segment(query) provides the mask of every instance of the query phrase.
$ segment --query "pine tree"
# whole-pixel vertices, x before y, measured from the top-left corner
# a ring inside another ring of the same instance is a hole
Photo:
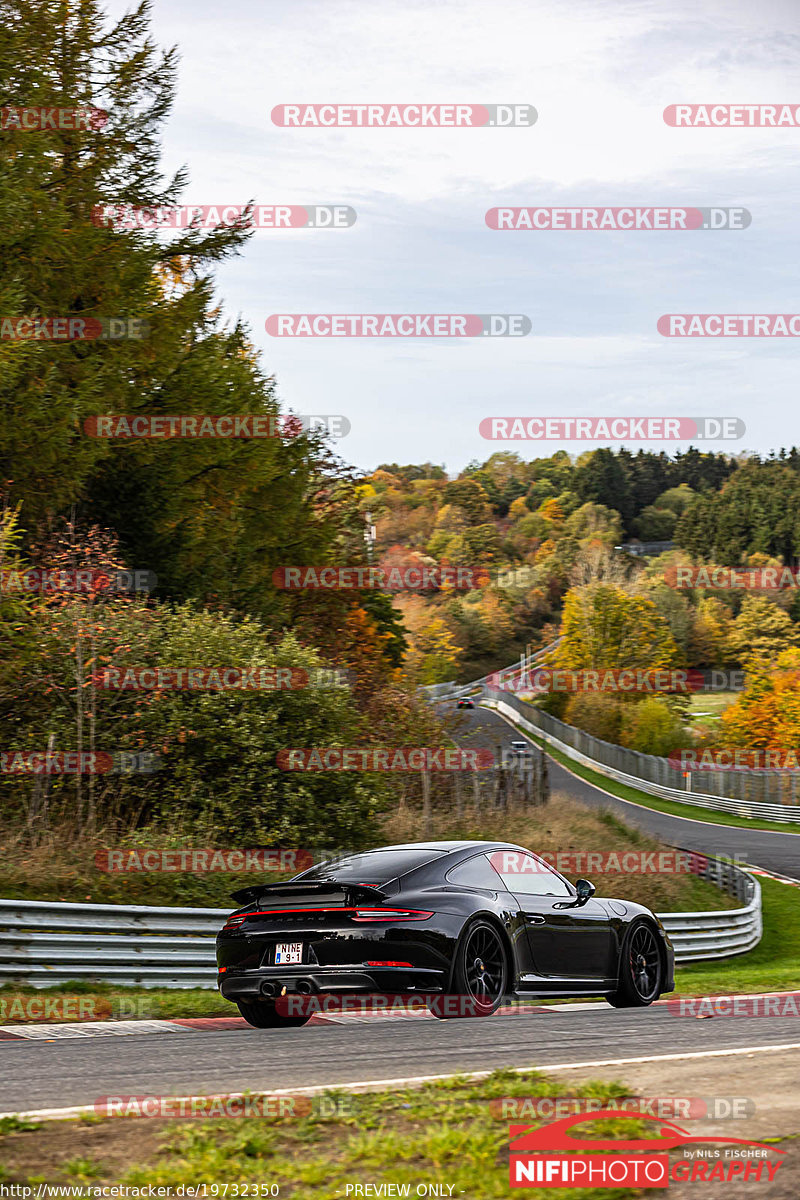
[[[139,340],[0,341],[0,477],[11,479],[9,503],[23,502],[23,522],[32,537],[43,537],[56,516],[76,508],[78,519],[116,529],[129,560],[160,575],[163,594],[244,606],[263,612],[282,610],[269,579],[291,545],[294,561],[314,561],[331,539],[331,519],[317,498],[327,463],[319,439],[113,441],[86,436],[84,421],[101,414],[277,414],[275,383],[263,373],[243,325],[226,325],[213,294],[211,268],[239,250],[251,232],[243,220],[231,226],[161,232],[120,228],[98,216],[107,205],[149,210],[177,205],[188,180],[185,168],[166,180],[159,169],[159,132],[171,108],[176,68],[175,50],[159,51],[148,34],[149,4],[144,2],[108,29],[95,0],[0,0],[0,98],[5,105],[101,109],[108,119],[97,129],[0,132],[0,316],[141,319],[148,334]]]

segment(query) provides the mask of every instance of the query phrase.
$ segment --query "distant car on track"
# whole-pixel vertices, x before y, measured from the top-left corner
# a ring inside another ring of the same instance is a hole
[[[475,709],[475,704],[472,698],[466,697],[460,697],[457,701],[456,707],[459,709],[465,708],[466,709]]]
[[[604,996],[614,1007],[643,1007],[674,988],[674,954],[660,920],[647,908],[629,901],[594,898],[595,887],[585,879],[574,885],[532,852],[513,844],[487,841],[446,841],[384,847],[312,867],[286,883],[250,885],[232,895],[243,906],[232,913],[216,940],[221,995],[237,1004],[246,1021],[259,1028],[304,1025],[312,1012],[287,1016],[286,998],[365,993],[389,995],[421,993],[434,1015],[490,1016],[507,996]],[[436,997],[465,999],[467,1006],[444,1013]]]

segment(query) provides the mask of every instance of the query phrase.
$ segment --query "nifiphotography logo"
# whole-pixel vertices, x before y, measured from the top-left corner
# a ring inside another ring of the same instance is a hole
[[[697,1135],[659,1117],[637,1114],[637,1120],[651,1120],[659,1130],[653,1138],[607,1139],[571,1135],[571,1127],[601,1120],[631,1118],[630,1111],[609,1108],[586,1114],[573,1115],[539,1128],[522,1125],[510,1125],[509,1179],[512,1187],[610,1187],[665,1188],[672,1182],[728,1182],[739,1179],[770,1183],[784,1160],[769,1161],[768,1156],[786,1154],[773,1146],[741,1138]],[[714,1149],[695,1152],[684,1148],[698,1143],[713,1144]],[[667,1151],[683,1148],[683,1155],[671,1163]]]

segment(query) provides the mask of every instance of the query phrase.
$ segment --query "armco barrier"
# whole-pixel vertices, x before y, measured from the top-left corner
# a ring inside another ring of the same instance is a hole
[[[0,899],[0,982],[46,986],[79,979],[150,988],[212,988],[216,986],[214,939],[230,910],[60,903]],[[744,906],[736,910],[659,914],[674,943],[677,961],[682,962],[740,954],[756,945],[761,938],[761,893],[757,880],[734,866],[709,858],[702,874],[744,901]]]
[[[490,688],[483,684],[483,696],[504,715],[558,749],[570,758],[609,778],[655,796],[689,805],[782,823],[800,823],[800,776],[772,771],[697,771],[688,775],[671,765],[666,758],[642,753],[603,741],[524,702],[512,692]],[[694,786],[699,778],[711,791],[695,791]],[[766,798],[773,794],[780,795],[780,801],[771,801]]]
[[[96,980],[112,984],[175,988],[210,988],[216,985],[214,938],[231,909],[208,909],[60,903],[33,901],[0,900],[0,983],[14,982],[43,986],[74,980]]]

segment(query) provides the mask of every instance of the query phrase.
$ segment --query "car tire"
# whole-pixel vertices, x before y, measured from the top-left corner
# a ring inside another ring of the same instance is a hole
[[[664,965],[658,941],[658,934],[648,922],[638,922],[631,927],[625,937],[620,956],[620,965],[617,991],[606,997],[609,1004],[616,1008],[646,1007],[653,1003],[661,993],[664,971]]]
[[[453,993],[430,999],[427,1006],[433,1015],[442,1020],[464,1017],[489,1017],[499,1008],[508,989],[509,977],[508,957],[502,936],[495,925],[483,918],[471,921],[463,932],[456,949],[453,976]],[[478,976],[490,977],[492,981],[489,991],[490,1000],[484,1003],[476,986]]]
[[[277,1013],[274,1001],[259,1001],[253,1002],[237,1001],[237,1006],[243,1018],[252,1026],[258,1028],[287,1028],[303,1026],[310,1018],[310,1014],[303,1016],[285,1016]]]

